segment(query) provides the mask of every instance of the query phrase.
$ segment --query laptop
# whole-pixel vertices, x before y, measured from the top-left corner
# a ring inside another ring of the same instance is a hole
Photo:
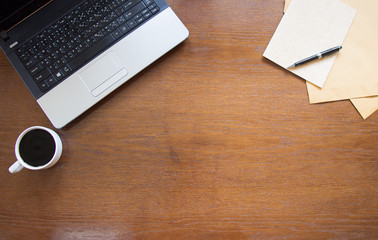
[[[55,128],[59,129],[65,126],[103,98],[187,38],[190,33],[164,0],[15,0],[2,2],[0,12],[0,44],[1,48]]]

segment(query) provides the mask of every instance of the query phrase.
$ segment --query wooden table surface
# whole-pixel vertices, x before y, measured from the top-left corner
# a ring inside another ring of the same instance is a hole
[[[57,131],[63,139],[63,157],[53,168],[37,172],[25,170],[11,176],[7,168],[15,161],[14,144],[18,135],[29,126],[40,125],[53,128],[2,52],[0,58],[0,239],[378,239],[378,130],[378,113],[364,121],[349,101],[310,105],[304,81],[264,59],[262,55],[282,16],[283,0],[203,0],[167,0],[190,31],[189,39],[125,84],[65,128]]]

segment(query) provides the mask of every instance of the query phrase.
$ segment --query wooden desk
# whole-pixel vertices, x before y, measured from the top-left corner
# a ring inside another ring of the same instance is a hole
[[[17,137],[25,128],[34,125],[52,126],[2,53],[0,55],[0,193],[0,239],[378,239],[378,130],[378,113],[363,121],[349,101],[309,105],[305,82],[261,57],[282,16],[283,0],[200,1],[190,0],[167,0],[191,32],[189,39],[127,83],[63,130],[57,130],[64,142],[63,157],[53,169],[36,172],[24,170],[14,175],[8,174],[8,168],[15,160],[13,147]]]

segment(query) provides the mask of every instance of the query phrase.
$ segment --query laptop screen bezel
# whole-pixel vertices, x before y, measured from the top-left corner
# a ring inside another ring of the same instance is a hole
[[[50,2],[54,1],[52,0],[24,0],[25,4],[12,12],[9,12],[8,16],[5,16],[5,18],[0,20],[0,31],[8,31],[38,10],[42,7]]]

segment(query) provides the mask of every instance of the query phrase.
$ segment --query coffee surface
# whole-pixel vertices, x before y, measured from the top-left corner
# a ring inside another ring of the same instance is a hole
[[[34,129],[24,135],[19,145],[19,149],[20,155],[24,162],[32,166],[37,167],[42,166],[46,164],[53,158],[55,151],[55,143],[54,139],[51,134],[44,130],[40,129]]]

